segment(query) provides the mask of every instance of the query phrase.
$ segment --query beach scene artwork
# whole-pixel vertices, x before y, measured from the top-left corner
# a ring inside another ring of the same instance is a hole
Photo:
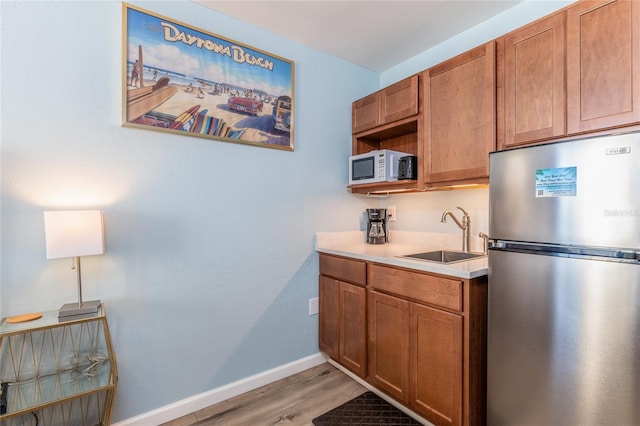
[[[123,89],[123,121],[126,126],[139,127],[212,139],[229,141],[293,151],[293,93],[294,63],[288,60],[127,4],[123,4],[125,67]]]

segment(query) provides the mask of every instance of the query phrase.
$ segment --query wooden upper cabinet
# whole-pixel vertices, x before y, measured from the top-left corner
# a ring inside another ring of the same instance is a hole
[[[495,68],[495,41],[485,44],[425,71],[422,78],[424,83],[425,158],[426,179],[428,183],[440,182],[465,181],[481,178],[489,178],[489,153],[495,149],[496,143],[495,120],[496,75]]]
[[[381,124],[385,124],[418,114],[418,76],[415,75],[390,86],[381,91]]]
[[[419,110],[418,76],[415,75],[398,82],[388,87],[354,102],[352,110],[352,130],[354,134],[369,130],[379,126],[388,124],[418,114]]]
[[[619,0],[617,1],[581,1],[567,9],[567,119],[568,133],[573,134],[615,127],[640,122],[640,1]]]
[[[498,150],[521,144],[564,136],[566,132],[565,41],[565,12],[548,17],[517,30],[498,40],[498,69],[504,85],[498,84],[497,108],[498,112]]]
[[[378,92],[375,93],[354,102],[352,109],[352,130],[354,134],[377,127],[380,123],[380,97]]]

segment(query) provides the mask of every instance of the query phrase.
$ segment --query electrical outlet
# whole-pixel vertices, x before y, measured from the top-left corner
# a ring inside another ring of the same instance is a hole
[[[319,310],[319,299],[320,298],[316,297],[314,298],[310,298],[308,302],[309,317],[310,316],[318,314]]]
[[[396,211],[396,206],[394,205],[392,206],[387,207],[387,211],[388,221],[390,222],[394,222],[397,220]]]

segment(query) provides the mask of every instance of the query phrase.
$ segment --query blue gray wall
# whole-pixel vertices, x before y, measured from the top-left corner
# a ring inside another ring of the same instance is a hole
[[[104,210],[107,253],[82,260],[85,299],[101,299],[106,305],[120,373],[114,421],[125,419],[304,357],[317,352],[317,317],[307,316],[307,299],[317,296],[317,257],[313,250],[315,231],[360,230],[362,210],[375,205],[397,204],[399,219],[395,229],[458,233],[456,228],[442,228],[438,214],[459,204],[469,208],[480,231],[487,218],[486,191],[453,191],[449,193],[398,195],[382,202],[347,193],[346,159],[350,153],[351,101],[494,37],[495,30],[505,32],[537,17],[522,7],[463,36],[429,51],[380,75],[297,44],[187,1],[143,1],[139,6],[295,61],[295,152],[288,152],[121,127],[122,4],[114,1],[23,2],[0,0],[1,62],[0,75],[1,103],[0,314],[4,316],[53,309],[76,299],[75,277],[68,260],[45,260],[43,214],[45,209],[100,208]],[[543,2],[549,11],[563,6],[562,2]]]
[[[312,248],[316,231],[353,230],[360,226],[359,213],[371,202],[348,194],[346,160],[351,150],[351,101],[379,88],[379,74],[303,47],[190,2],[140,2],[138,6],[295,61],[295,152],[290,152],[121,127],[122,6],[120,2],[1,2],[2,69],[1,198],[2,262],[0,296],[1,316],[58,308],[77,299],[74,274],[67,259],[45,260],[43,211],[47,209],[100,208],[104,210],[106,255],[83,258],[84,299],[100,299],[105,303],[118,360],[120,378],[114,420],[122,420],[318,352],[317,343],[317,316],[308,316],[308,298],[317,296],[317,256]]]

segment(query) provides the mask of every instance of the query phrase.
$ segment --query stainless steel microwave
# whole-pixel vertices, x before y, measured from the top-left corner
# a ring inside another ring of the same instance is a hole
[[[407,153],[389,150],[377,150],[362,154],[354,155],[349,158],[349,185],[374,183],[392,181],[398,181],[399,158],[410,155],[412,155]]]

